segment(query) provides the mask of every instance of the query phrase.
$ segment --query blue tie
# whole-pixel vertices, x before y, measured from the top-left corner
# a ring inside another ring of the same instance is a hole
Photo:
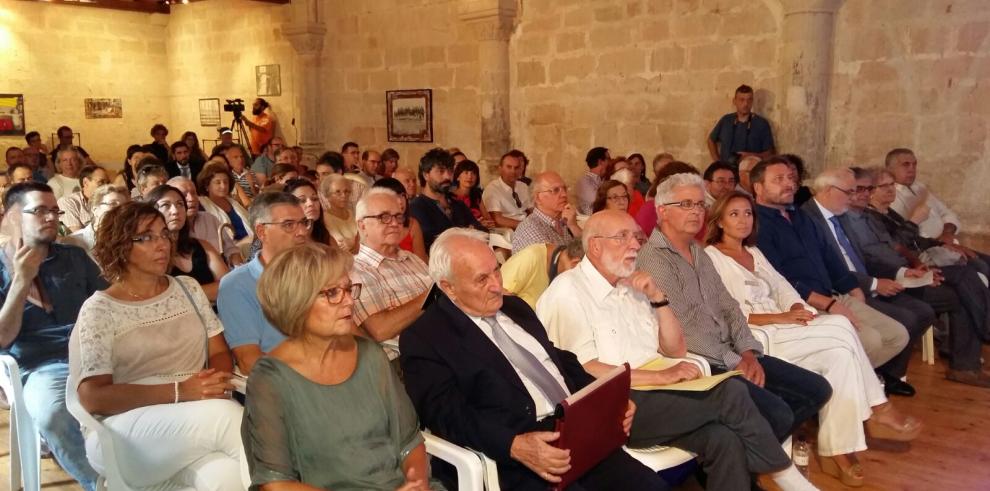
[[[857,253],[855,249],[845,233],[838,217],[834,215],[828,219],[833,224],[838,242],[840,246],[845,252],[853,264],[855,271],[863,274],[867,274],[867,270],[864,263]]]

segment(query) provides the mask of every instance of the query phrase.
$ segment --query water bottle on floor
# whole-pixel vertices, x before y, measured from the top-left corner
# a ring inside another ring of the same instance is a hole
[[[809,477],[809,463],[810,453],[809,446],[804,437],[802,436],[793,444],[792,453],[792,459],[795,466],[801,474],[807,478]]]

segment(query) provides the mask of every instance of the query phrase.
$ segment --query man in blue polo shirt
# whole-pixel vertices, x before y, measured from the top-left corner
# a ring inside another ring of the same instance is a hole
[[[27,411],[62,467],[88,491],[94,489],[98,476],[88,462],[83,438],[79,425],[68,412],[65,403],[65,389],[68,372],[68,345],[69,337],[83,302],[96,291],[106,288],[107,284],[100,276],[99,269],[86,252],[78,247],[56,243],[60,212],[52,189],[46,183],[24,182],[11,187],[4,200],[7,215],[1,231],[6,241],[0,249],[0,351],[16,358],[22,377],[23,395]]]
[[[769,122],[764,118],[752,112],[754,93],[753,89],[747,85],[740,85],[735,92],[733,103],[736,108],[736,112],[727,114],[720,118],[710,134],[707,143],[711,158],[716,161],[728,162],[737,166],[739,159],[752,155],[764,159],[775,153],[775,146],[772,132]]]
[[[262,246],[260,251],[254,259],[224,276],[220,284],[217,302],[220,318],[225,327],[224,336],[233,353],[240,372],[247,377],[259,358],[276,347],[285,339],[284,335],[269,323],[262,311],[257,295],[257,284],[265,265],[281,252],[310,240],[312,221],[306,218],[298,201],[293,195],[281,192],[262,193],[254,199],[249,210],[249,222]]]

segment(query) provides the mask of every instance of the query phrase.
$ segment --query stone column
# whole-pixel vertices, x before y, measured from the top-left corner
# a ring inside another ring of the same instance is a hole
[[[510,88],[509,55],[509,42],[516,13],[516,5],[514,0],[463,0],[459,10],[460,19],[471,26],[479,47],[479,81],[481,112],[481,155],[478,163],[481,168],[491,171],[496,167],[502,154],[509,150],[511,142],[510,136],[509,101]]]
[[[782,80],[782,103],[777,138],[778,151],[800,154],[804,159],[811,175],[825,168],[827,129],[828,95],[833,65],[832,58],[835,14],[844,0],[780,0],[783,10],[780,64],[780,72]]]
[[[320,94],[321,58],[325,35],[327,30],[320,18],[319,0],[294,0],[290,5],[290,21],[283,25],[282,31],[296,52],[296,73],[298,81],[296,93],[297,118],[296,125],[299,130],[299,144],[305,152],[317,154],[325,149],[323,118]]]

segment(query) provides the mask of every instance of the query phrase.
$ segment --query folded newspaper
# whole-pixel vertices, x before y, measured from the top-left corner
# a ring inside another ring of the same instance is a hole
[[[730,377],[743,374],[738,370],[733,370],[717,375],[700,377],[696,379],[667,385],[651,385],[631,386],[632,390],[648,391],[657,390],[700,391],[706,391],[711,389]],[[658,358],[641,366],[637,369],[646,370],[654,370],[658,371],[670,368],[683,360],[668,358]]]

